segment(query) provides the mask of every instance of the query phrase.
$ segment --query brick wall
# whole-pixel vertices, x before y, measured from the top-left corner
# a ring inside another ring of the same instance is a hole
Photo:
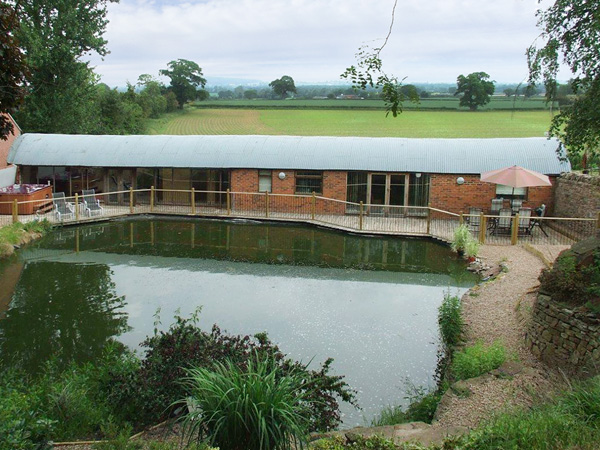
[[[13,134],[9,135],[7,140],[0,139],[0,169],[4,168],[8,166],[7,159],[9,151],[15,139],[21,134],[20,130],[17,125],[13,120],[14,129]]]
[[[468,213],[470,207],[481,208],[488,213],[491,206],[491,200],[496,197],[496,184],[482,182],[479,175],[436,174],[432,174],[430,185],[430,202],[432,207],[456,213],[462,212]],[[543,203],[547,205],[547,214],[553,209],[553,194],[554,186],[550,187],[534,187],[528,188],[528,195],[522,206],[526,207],[537,208]],[[455,182],[460,175],[465,179],[464,184],[459,185]],[[555,185],[556,177],[550,177],[551,182]]]
[[[561,176],[557,179],[555,195],[555,215],[561,217],[595,217],[600,209],[600,177],[573,173],[568,173]]]

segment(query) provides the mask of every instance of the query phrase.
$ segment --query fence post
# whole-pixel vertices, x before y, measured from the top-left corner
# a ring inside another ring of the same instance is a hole
[[[195,199],[195,189],[196,188],[192,187],[191,192],[191,214],[194,215],[196,214]]]
[[[516,245],[518,241],[518,236],[519,218],[519,214],[516,214],[513,218],[512,228],[511,233],[511,243],[512,245]]]
[[[227,211],[227,215],[231,215],[231,193],[229,187],[226,191],[226,199]]]
[[[129,199],[129,204],[130,214],[133,214],[134,212],[134,191],[132,186],[130,186]]]
[[[315,220],[316,210],[316,195],[315,191],[312,192],[311,209],[311,217],[313,221]]]
[[[480,244],[484,244],[485,243],[486,235],[486,229],[487,229],[486,225],[487,219],[483,213],[482,211],[480,214],[480,221],[479,240]]]
[[[79,221],[80,219],[79,197],[77,193],[75,195],[75,215],[76,221]]]
[[[427,228],[426,232],[429,236],[430,235],[431,223],[431,205],[429,202],[428,206],[427,217]]]
[[[13,223],[17,223],[19,220],[18,206],[18,202],[15,198],[13,201],[12,210],[12,219]]]
[[[154,200],[155,190],[154,186],[151,186],[150,199],[150,212],[153,212],[154,208]]]
[[[268,219],[269,215],[269,195],[267,191],[265,191],[265,210],[266,216]]]
[[[459,221],[459,225],[463,225],[464,223],[464,218],[463,211],[460,211]]]
[[[359,213],[359,229],[362,230],[363,230],[363,223],[364,205],[362,201],[360,202]]]

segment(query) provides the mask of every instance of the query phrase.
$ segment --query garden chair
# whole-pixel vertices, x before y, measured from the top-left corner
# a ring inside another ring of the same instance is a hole
[[[511,205],[512,211],[514,214],[518,213],[520,209],[521,209],[523,204],[523,200],[519,199],[515,199],[511,201]]]
[[[490,214],[493,215],[499,215],[499,211],[502,209],[504,200],[501,198],[496,198],[491,200],[491,207]]]
[[[96,198],[94,189],[82,190],[83,196],[83,202],[85,214],[87,214],[89,218],[94,215],[103,215],[104,209],[100,205],[100,201]]]
[[[533,227],[533,223],[531,216],[532,212],[531,208],[520,208],[518,212],[519,217],[518,232],[520,234],[525,234],[530,235]]]
[[[482,208],[470,207],[469,210],[469,214],[467,217],[467,223],[471,229],[472,228],[478,230],[481,222],[481,218]]]
[[[68,219],[74,219],[74,205],[66,201],[66,198],[64,192],[55,192],[52,197],[54,213],[56,216],[58,221],[62,221]]]
[[[537,226],[547,238],[549,236],[548,235],[542,225],[543,223],[543,219],[545,216],[546,206],[547,205],[543,204],[539,207],[535,209],[536,215],[537,213],[538,218],[534,218],[533,217],[532,222],[531,230],[533,234],[533,229]]]
[[[494,229],[494,233],[501,232],[506,232],[510,233],[511,229],[512,221],[512,210],[507,208],[502,208],[498,214],[499,218],[498,218],[496,226]]]

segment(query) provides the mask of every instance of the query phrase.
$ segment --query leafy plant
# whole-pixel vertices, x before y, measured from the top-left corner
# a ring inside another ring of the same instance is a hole
[[[438,310],[438,322],[443,343],[447,348],[455,346],[460,343],[461,336],[464,324],[462,317],[462,306],[460,298],[455,295],[453,296],[448,293],[446,293],[442,302]]]
[[[465,256],[469,257],[470,258],[475,258],[477,255],[479,251],[480,247],[480,243],[476,240],[472,238],[466,242],[464,249]]]
[[[463,224],[456,228],[453,235],[453,240],[451,244],[452,250],[460,253],[464,252],[465,248],[467,244],[472,238],[469,228]]]
[[[270,450],[274,449],[291,450],[305,442],[310,424],[310,411],[308,406],[311,401],[310,392],[313,388],[308,383],[301,371],[290,371],[284,374],[276,361],[270,357],[262,358],[256,353],[255,358],[248,360],[245,369],[230,361],[216,364],[210,368],[195,368],[187,370],[188,377],[185,382],[191,395],[186,401],[190,412],[185,416],[184,425],[190,435],[206,435],[211,445],[217,446],[222,450]]]
[[[503,345],[498,341],[487,347],[481,342],[478,342],[472,346],[466,347],[460,351],[454,353],[451,368],[451,373],[456,380],[462,380],[476,377],[496,368],[503,364],[506,359],[506,351]]]
[[[378,416],[371,420],[371,426],[381,426],[392,425],[417,421],[422,422],[431,423],[438,405],[444,392],[439,389],[432,391],[422,387],[414,387],[406,398],[411,402],[406,409],[399,406],[388,406],[382,409]]]

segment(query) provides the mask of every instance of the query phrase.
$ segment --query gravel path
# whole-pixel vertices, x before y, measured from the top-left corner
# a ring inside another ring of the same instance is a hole
[[[498,340],[502,342],[511,358],[516,360],[524,366],[523,370],[510,378],[500,378],[488,375],[468,382],[472,394],[465,399],[453,394],[447,395],[440,408],[438,426],[457,426],[474,427],[491,415],[512,406],[527,406],[541,396],[548,394],[561,384],[561,380],[558,374],[548,371],[531,353],[524,343],[524,334],[535,296],[534,292],[539,283],[537,279],[541,271],[545,266],[541,260],[520,246],[484,246],[481,250],[481,259],[488,264],[504,263],[509,270],[501,274],[494,280],[474,288],[463,297],[463,314],[466,325],[466,335],[467,345],[480,341],[490,344]]]

